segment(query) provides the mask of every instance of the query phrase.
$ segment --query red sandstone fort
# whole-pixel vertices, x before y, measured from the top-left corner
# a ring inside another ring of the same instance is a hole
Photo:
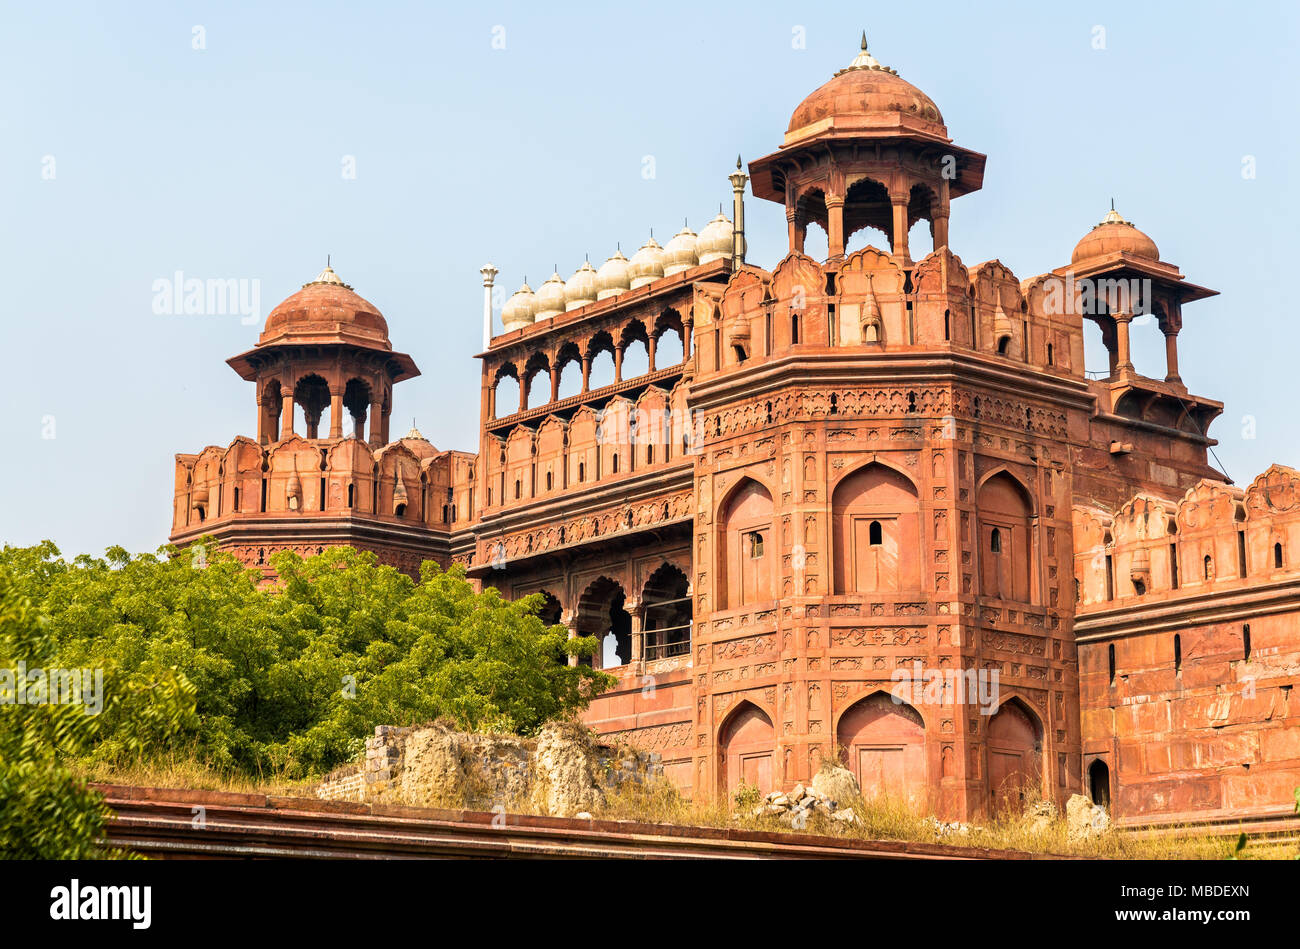
[[[1208,429],[1223,405],[1189,392],[1178,375],[1177,345],[1185,304],[1213,295],[1161,259],[1155,242],[1112,209],[1056,271],[1021,280],[998,260],[966,266],[948,244],[951,200],[981,188],[986,156],[953,145],[935,102],[863,51],[797,106],[779,148],[732,175],[734,213],[637,251],[515,293],[502,309],[503,333],[491,332],[492,266],[486,267],[479,453],[440,451],[416,431],[390,439],[395,384],[419,374],[412,357],[392,349],[386,319],[329,268],[271,311],[256,345],[228,363],[256,388],[257,435],[177,457],[172,540],[182,545],[208,533],[246,563],[267,570],[271,552],[353,544],[414,575],[423,559],[464,566],[472,579],[512,597],[544,592],[546,619],[602,641],[602,653],[582,659],[616,674],[620,685],[591,704],[589,724],[662,754],[668,776],[695,796],[792,786],[838,755],[869,790],[886,790],[949,818],[981,816],[1000,803],[1090,795],[1124,823],[1279,818],[1292,811],[1300,764],[1300,472],[1274,465],[1242,491],[1207,463]],[[742,194],[748,181],[754,196],[785,205],[790,251],[770,272],[745,261]],[[1130,331],[1164,334],[1168,369],[1162,379],[1138,375],[1130,359]],[[1104,379],[1084,372],[1084,319],[1099,325],[1110,363]],[[927,221],[935,250],[918,261],[908,252],[909,229]],[[827,260],[803,253],[810,223],[825,231]],[[592,377],[599,362],[614,363],[607,385]]]

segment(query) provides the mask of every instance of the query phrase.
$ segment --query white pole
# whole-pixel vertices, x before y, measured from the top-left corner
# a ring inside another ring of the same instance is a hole
[[[484,297],[483,326],[483,350],[490,348],[492,336],[492,291],[494,278],[498,274],[498,270],[489,262],[480,271],[483,277]]]

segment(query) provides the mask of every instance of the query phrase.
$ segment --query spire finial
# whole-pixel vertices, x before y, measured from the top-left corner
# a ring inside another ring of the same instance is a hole
[[[1113,196],[1110,201],[1111,205],[1111,210],[1114,211],[1115,209],[1115,204]]]
[[[736,167],[739,170],[742,166],[742,162],[741,157],[738,153]]]
[[[331,265],[330,260],[331,255],[327,253],[327,267],[328,269]]]
[[[862,51],[867,51],[868,47],[866,34],[864,29],[862,32],[861,39],[860,47]]]

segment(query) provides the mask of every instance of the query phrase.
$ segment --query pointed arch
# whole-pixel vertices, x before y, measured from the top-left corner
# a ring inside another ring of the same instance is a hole
[[[774,598],[776,571],[774,567],[776,556],[773,516],[774,512],[773,497],[769,489],[756,478],[744,476],[724,495],[718,507],[716,543],[717,564],[715,596],[719,610],[765,602]]]
[[[641,594],[643,640],[641,658],[649,661],[683,655],[689,655],[692,629],[692,600],[689,581],[685,572],[675,564],[665,561],[647,578]]]
[[[725,801],[743,784],[754,785],[762,795],[775,788],[775,730],[771,716],[756,704],[746,699],[740,701],[727,715],[718,730],[718,771],[721,796]]]
[[[898,700],[886,691],[878,690],[860,699],[842,712],[836,724],[836,741],[848,758],[844,763],[858,778],[864,797],[884,796],[916,806],[927,804],[928,789],[924,718],[912,705]]]
[[[832,490],[833,588],[835,593],[858,593],[920,589],[922,584],[919,503],[918,492],[914,482],[900,470],[873,460],[841,478]]]
[[[1018,696],[1010,696],[1004,700],[989,721],[986,741],[987,757],[988,792],[992,811],[1019,810],[1042,797],[1042,722],[1036,712]]]
[[[1033,528],[1034,498],[1023,483],[1005,468],[998,468],[983,478],[979,483],[976,494],[980,591],[984,596],[1027,603],[1036,602]]]

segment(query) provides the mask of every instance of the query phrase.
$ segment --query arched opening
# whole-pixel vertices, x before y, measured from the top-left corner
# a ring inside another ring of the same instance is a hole
[[[775,732],[771,719],[760,709],[751,703],[743,701],[729,715],[719,732],[719,769],[721,797],[725,800],[744,784],[756,787],[760,794],[766,794],[774,788],[774,775]]]
[[[369,384],[360,379],[352,378],[346,384],[343,397],[343,405],[352,419],[352,436],[358,439],[364,440],[364,429],[371,400],[372,391]]]
[[[587,350],[589,363],[588,382],[587,390],[594,390],[613,384],[616,380],[613,340],[608,333],[600,332],[592,339]]]
[[[799,197],[796,202],[795,224],[800,237],[798,243],[802,245],[799,249],[807,256],[815,260],[824,261],[829,257],[828,226],[828,216],[824,192],[820,189],[812,189]],[[815,229],[809,225],[816,225]]]
[[[624,330],[621,336],[623,351],[621,362],[621,378],[627,380],[649,373],[648,335],[644,326],[640,321],[633,321]]]
[[[646,662],[690,654],[692,606],[687,577],[679,567],[665,562],[648,579],[642,594],[643,610],[643,638],[642,657]]]
[[[1278,542],[1274,544],[1273,551],[1274,567],[1278,569],[1284,567],[1283,550],[1282,543]]]
[[[771,600],[774,596],[775,572],[772,565],[774,558],[771,548],[773,502],[770,493],[759,482],[746,478],[737,484],[721,507],[718,523],[718,566],[717,595],[719,610]]]
[[[526,393],[526,407],[530,409],[539,407],[550,402],[550,370],[546,357],[541,354],[534,354],[526,365],[524,375],[524,382]]]
[[[989,722],[987,743],[989,794],[994,811],[1012,810],[1019,812],[1029,803],[1039,800],[1042,796],[1041,759],[1042,755],[1041,732],[1036,716],[1018,699],[1012,698],[1003,704]]]
[[[304,430],[308,439],[316,439],[320,437],[322,415],[328,412],[330,401],[329,386],[321,376],[313,373],[299,379],[294,388],[295,422],[295,431]],[[300,429],[296,423],[300,417],[305,426]],[[324,429],[328,434],[328,426]]]
[[[865,228],[872,228],[885,238],[881,241],[873,236],[869,236],[861,243],[871,243],[874,239],[894,252],[893,227],[893,208],[887,187],[880,181],[864,177],[850,185],[845,195],[843,210],[843,231],[846,250],[851,246],[856,248],[862,244],[852,242],[853,236]]]
[[[655,364],[656,368],[666,368],[681,364],[684,360],[684,345],[682,331],[675,326],[666,326],[661,331],[656,342],[656,349]]]
[[[1214,570],[1212,556],[1208,554],[1203,557],[1203,576],[1206,581],[1210,581],[1214,579]]]
[[[1090,796],[1093,803],[1109,809],[1110,803],[1110,773],[1107,765],[1102,759],[1096,759],[1090,765],[1088,771]]]
[[[602,576],[590,584],[580,598],[576,623],[579,636],[594,636],[599,644],[599,655],[579,657],[581,662],[600,668],[611,668],[626,664],[631,659],[631,617],[624,608],[625,593],[617,582]]]
[[[980,567],[981,593],[986,596],[1032,603],[1032,534],[1031,529],[1032,505],[1028,494],[1018,481],[1005,472],[999,472],[980,486],[976,501],[982,553]]]
[[[582,386],[581,371],[582,358],[577,346],[570,341],[561,346],[554,359],[555,370],[558,376],[557,398],[562,399],[580,394]]]
[[[918,497],[912,482],[902,474],[884,465],[872,463],[854,472],[839,482],[832,495],[834,593],[855,593],[920,589],[921,584],[921,560]]]
[[[498,378],[495,387],[494,396],[495,418],[502,418],[519,412],[520,398],[519,382],[514,373],[513,366],[510,371],[501,373]]]
[[[854,704],[841,716],[837,730],[837,742],[847,755],[846,765],[858,779],[865,798],[883,796],[915,806],[925,805],[927,795],[925,729],[921,715],[910,704],[897,702],[888,693],[878,692]]]

